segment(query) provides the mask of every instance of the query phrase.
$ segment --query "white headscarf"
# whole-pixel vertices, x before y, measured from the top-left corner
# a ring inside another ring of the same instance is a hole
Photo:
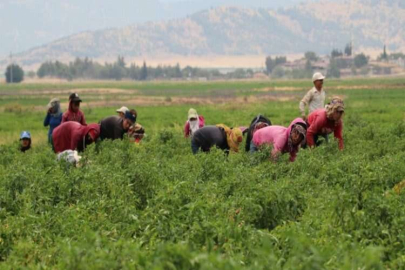
[[[197,117],[195,121],[190,121],[189,119],[190,127],[191,135],[193,135],[199,128],[199,118],[197,114]]]

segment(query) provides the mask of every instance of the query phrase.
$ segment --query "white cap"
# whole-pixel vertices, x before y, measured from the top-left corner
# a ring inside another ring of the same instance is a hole
[[[129,111],[130,110],[126,107],[124,106],[119,109],[115,111],[118,113],[120,113],[120,112],[125,114],[128,110]]]
[[[317,81],[318,80],[324,80],[325,78],[326,77],[319,72],[315,72],[317,73],[314,73],[312,78],[313,82]]]

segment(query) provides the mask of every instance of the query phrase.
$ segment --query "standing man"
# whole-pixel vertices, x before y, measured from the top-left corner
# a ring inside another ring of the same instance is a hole
[[[313,81],[314,87],[308,91],[306,95],[304,96],[299,105],[299,108],[301,113],[302,119],[307,120],[307,118],[305,110],[305,106],[309,105],[308,106],[309,111],[308,115],[314,111],[320,109],[324,108],[325,101],[325,97],[326,95],[324,90],[323,89],[323,82],[325,78],[321,73],[318,72],[313,75]]]
[[[109,139],[114,140],[119,139],[123,139],[124,134],[129,130],[131,126],[135,124],[137,116],[136,110],[129,110],[131,111],[126,111],[123,118],[116,116],[107,117],[100,122],[100,136],[101,140]]]
[[[69,106],[68,111],[65,112],[62,117],[62,123],[70,121],[78,122],[82,125],[87,126],[86,121],[84,115],[84,114],[80,109],[80,104],[82,101],[77,93],[74,93],[69,96]]]

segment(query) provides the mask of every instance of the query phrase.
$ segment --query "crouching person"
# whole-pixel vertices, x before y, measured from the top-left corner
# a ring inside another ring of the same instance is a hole
[[[239,150],[239,146],[243,139],[242,131],[238,128],[230,128],[226,126],[221,124],[216,126],[206,126],[197,130],[194,134],[191,141],[191,147],[193,154],[197,154],[200,150],[204,152],[209,152],[211,147],[216,147],[228,153],[229,151],[238,152]]]
[[[307,145],[310,147],[314,147],[320,145],[319,137],[334,133],[334,137],[339,140],[339,149],[342,150],[344,149],[343,133],[343,123],[342,119],[344,112],[344,105],[343,101],[339,98],[335,98],[328,104],[327,104],[325,109],[320,109],[313,112],[308,116],[308,125],[309,125],[307,133]]]
[[[123,139],[125,133],[127,133],[131,126],[135,124],[137,116],[136,110],[129,110],[131,111],[126,111],[123,118],[116,116],[107,117],[100,122],[100,136],[101,140],[110,139],[110,140]]]
[[[253,136],[250,147],[250,152],[253,153],[257,151],[266,144],[272,146],[271,159],[276,162],[278,158],[281,154],[288,153],[290,154],[290,161],[294,162],[301,145],[305,141],[307,129],[307,126],[303,119],[297,118],[290,124],[288,128],[281,126],[271,126],[265,127],[256,131]]]
[[[250,151],[250,146],[253,136],[256,131],[265,127],[270,126],[272,125],[270,120],[264,116],[259,114],[252,120],[250,125],[249,128],[244,131],[244,135],[246,132],[247,136],[245,147],[245,151],[248,152]]]
[[[145,134],[145,130],[141,124],[137,123],[136,124],[130,127],[128,131],[128,137],[132,139],[136,143],[138,143],[144,138]]]
[[[83,151],[88,145],[96,141],[100,134],[100,126],[97,124],[91,124],[87,126],[84,126],[76,122],[69,121],[62,124],[55,129],[52,134],[54,151],[58,154],[67,150],[76,150],[79,152]]]
[[[29,131],[22,131],[20,135],[20,148],[19,148],[21,152],[25,152],[31,148],[31,135]]]

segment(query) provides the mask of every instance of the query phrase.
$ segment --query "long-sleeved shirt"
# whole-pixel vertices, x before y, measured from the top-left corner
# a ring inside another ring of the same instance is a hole
[[[114,140],[119,139],[123,139],[123,137],[126,131],[125,131],[123,127],[123,123],[124,119],[120,117],[116,116],[112,116],[104,119],[100,122],[101,130],[100,136],[101,140],[108,139]]]
[[[305,106],[308,105],[309,109],[309,114],[318,109],[320,109],[324,108],[325,98],[326,94],[324,90],[318,91],[314,86],[312,89],[308,91],[306,95],[304,96],[299,105],[299,108],[302,116],[306,116],[305,110]]]
[[[97,139],[100,133],[100,126],[97,124],[91,124],[88,126],[84,126],[79,123],[72,121],[67,121],[69,122],[63,123],[56,128],[55,129],[52,135],[54,148],[55,153],[60,153],[66,150],[78,150],[79,152],[84,150],[86,146],[86,136],[92,130],[94,130]]]
[[[45,118],[44,121],[44,125],[45,127],[49,126],[50,127],[48,133],[48,142],[52,143],[51,142],[53,130],[61,124],[62,118],[62,114],[60,114],[57,116],[51,115],[53,114],[48,113]]]
[[[317,135],[323,135],[328,134],[333,132],[335,138],[339,139],[339,150],[343,150],[344,146],[343,137],[343,124],[342,120],[336,122],[327,118],[326,109],[320,109],[315,111],[308,116],[308,121],[309,127],[307,131],[307,144],[311,147],[315,145],[314,136]]]
[[[294,147],[290,150],[288,146],[288,141],[292,128],[295,124],[299,123],[306,124],[301,118],[296,118],[298,119],[293,120],[289,126],[290,127],[276,126],[269,126],[258,130],[254,133],[252,141],[258,147],[262,145],[271,145],[273,146],[271,154],[274,161],[278,156],[283,153],[290,153],[290,161],[293,162],[295,161],[297,154],[299,150],[299,146]]]
[[[187,138],[194,134],[192,134],[191,125],[189,120],[187,120],[184,127],[184,134],[185,138]],[[201,128],[205,126],[205,120],[203,116],[199,115],[198,118],[198,124],[199,128]]]
[[[80,124],[85,126],[87,125],[84,114],[81,110],[79,110],[76,112],[73,111],[72,106],[72,101],[70,101],[68,110],[63,114],[62,119],[62,123],[72,121],[80,123]]]
[[[202,148],[200,149],[204,152],[208,152],[209,151],[211,147],[215,146],[220,149],[225,150],[229,150],[229,147],[227,142],[227,138],[225,133],[224,130],[216,126],[205,126],[205,127],[198,129],[194,134],[192,141]]]

